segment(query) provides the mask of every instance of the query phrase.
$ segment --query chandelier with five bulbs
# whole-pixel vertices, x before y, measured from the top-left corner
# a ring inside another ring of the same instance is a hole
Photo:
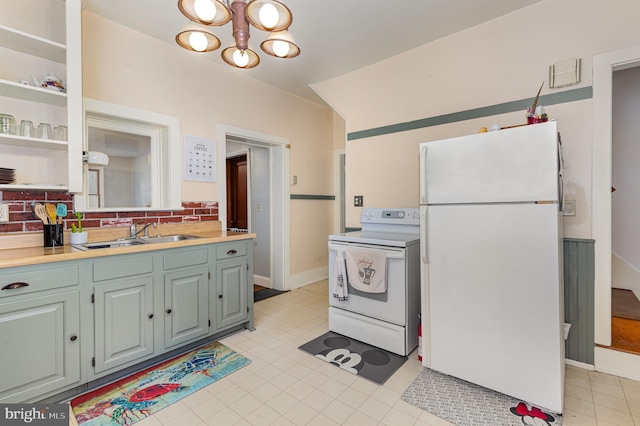
[[[249,46],[249,23],[258,29],[270,32],[266,40],[261,43],[260,47],[265,53],[278,58],[291,58],[300,55],[300,50],[287,30],[292,22],[292,13],[280,0],[213,0],[178,0],[178,8],[190,21],[186,28],[176,36],[176,42],[185,49],[197,52],[210,52],[219,48],[221,44],[220,40],[210,30],[210,26],[221,26],[232,20],[232,31],[234,42],[222,51],[221,56],[226,63],[237,68],[253,68],[259,64],[260,58]]]

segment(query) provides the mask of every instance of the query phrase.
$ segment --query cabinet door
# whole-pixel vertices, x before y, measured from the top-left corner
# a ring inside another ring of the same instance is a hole
[[[248,315],[247,308],[248,304],[247,297],[247,261],[245,257],[218,262],[216,268],[216,285],[217,295],[216,324],[219,329],[240,323],[247,319]]]
[[[95,287],[95,372],[98,373],[144,357],[153,353],[153,280],[151,276],[105,283]]]
[[[12,302],[5,301],[0,306],[0,402],[4,403],[25,401],[54,391],[79,381],[80,377],[79,301],[79,291],[73,291]]]
[[[209,329],[208,298],[208,276],[209,272],[207,267],[201,267],[165,274],[165,348],[172,347],[207,335]]]

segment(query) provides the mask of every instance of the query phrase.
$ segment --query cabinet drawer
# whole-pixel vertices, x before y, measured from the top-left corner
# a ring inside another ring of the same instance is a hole
[[[58,266],[53,267],[43,267],[42,265],[16,269],[4,270],[10,273],[0,275],[0,298],[5,297],[64,287],[79,284],[79,268],[77,264]]]
[[[228,243],[220,244],[216,246],[216,259],[218,260],[232,258],[242,256],[246,256],[247,252],[247,244],[244,240],[240,242]]]
[[[149,273],[153,272],[153,258],[150,254],[149,256],[141,256],[122,258],[112,260],[97,262],[93,264],[93,282]]]
[[[208,263],[208,252],[207,248],[198,248],[200,249],[188,250],[175,250],[164,254],[163,258],[164,268],[165,270]]]

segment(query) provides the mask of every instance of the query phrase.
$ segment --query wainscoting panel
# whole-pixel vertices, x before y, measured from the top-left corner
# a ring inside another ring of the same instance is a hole
[[[566,238],[563,243],[564,257],[564,292],[565,322],[571,324],[571,328],[565,344],[565,358],[592,365],[594,364],[594,240],[576,239]]]

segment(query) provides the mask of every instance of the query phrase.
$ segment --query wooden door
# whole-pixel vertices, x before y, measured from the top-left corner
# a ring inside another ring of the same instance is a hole
[[[226,159],[227,185],[227,227],[231,228],[248,229],[248,219],[247,208],[248,204],[247,197],[247,159],[246,155]]]

